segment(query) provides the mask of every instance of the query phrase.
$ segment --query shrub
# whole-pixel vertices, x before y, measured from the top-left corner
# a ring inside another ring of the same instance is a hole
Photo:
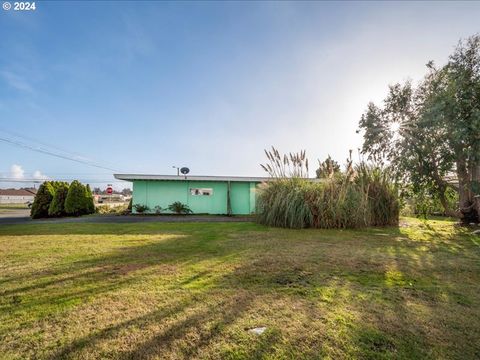
[[[69,187],[68,183],[63,182],[59,182],[55,187],[55,193],[49,207],[48,211],[48,215],[52,217],[60,217],[66,215],[65,206],[65,201],[68,194]]]
[[[187,214],[192,213],[192,210],[188,207],[189,206],[178,201],[173,203],[168,206],[168,210],[169,210],[177,214]]]
[[[157,205],[157,206],[154,207],[155,214],[159,215],[160,214],[162,213],[163,209],[162,207]]]
[[[356,179],[357,184],[361,187],[363,192],[368,195],[368,202],[370,217],[370,225],[375,226],[379,226],[394,225],[398,224],[400,205],[397,188],[392,181],[392,176],[389,171],[380,167],[361,163],[356,169],[357,176]]]
[[[95,211],[93,202],[93,198],[88,188],[75,179],[70,185],[67,196],[65,202],[65,210],[68,215],[77,216],[93,213]]]
[[[149,211],[151,209],[146,205],[140,204],[137,204],[133,205],[133,209],[134,208],[136,213],[142,214]]]
[[[107,214],[122,215],[126,213],[127,211],[127,205],[110,206],[108,205],[100,205],[102,206],[97,206],[96,211],[97,213],[102,214]]]
[[[48,215],[50,204],[54,196],[55,192],[52,182],[46,181],[40,185],[31,208],[31,217],[34,219],[40,218],[44,218],[48,217]]]
[[[403,193],[403,200],[402,215],[407,216],[415,216],[426,219],[432,215],[446,215],[445,209],[436,193],[427,189],[422,189],[415,191],[408,187]],[[448,188],[444,194],[448,204],[448,208],[453,209],[458,208],[458,192],[451,188]]]
[[[84,201],[85,201],[85,208],[87,212],[85,213],[90,214],[95,213],[95,206],[93,197],[91,189],[88,183],[86,186],[86,193]]]
[[[399,209],[397,190],[390,180],[389,175],[379,168],[360,164],[355,170],[356,176],[350,181],[350,175],[341,175],[315,182],[306,179],[296,178],[278,178],[261,186],[257,200],[257,218],[260,223],[271,226],[291,228],[354,228],[368,226],[393,225],[398,223]]]

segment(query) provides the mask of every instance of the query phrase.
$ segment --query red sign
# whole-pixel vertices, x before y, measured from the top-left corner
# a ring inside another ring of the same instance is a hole
[[[107,187],[106,191],[109,195],[113,193],[113,188],[111,187]]]

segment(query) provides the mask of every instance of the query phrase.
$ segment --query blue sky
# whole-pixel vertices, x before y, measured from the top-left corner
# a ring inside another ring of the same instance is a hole
[[[258,164],[264,161],[263,149],[273,145],[286,152],[306,149],[311,162],[330,155],[343,162],[350,150],[361,146],[361,137],[355,133],[360,116],[369,101],[380,101],[385,95],[388,84],[409,79],[420,80],[428,60],[444,63],[459,39],[479,32],[480,2],[415,2],[393,3],[371,2],[123,2],[36,2],[35,12],[0,11],[0,137],[47,149],[123,172],[174,174],[173,165],[190,167],[192,174],[215,175],[264,175]],[[46,155],[0,141],[0,177],[78,178],[92,182],[110,182],[112,171]]]

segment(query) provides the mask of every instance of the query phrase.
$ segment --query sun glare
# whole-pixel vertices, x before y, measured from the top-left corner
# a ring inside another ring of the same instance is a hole
[[[389,127],[392,134],[392,138],[395,140],[398,140],[400,136],[400,128],[401,126],[399,122],[392,122]]]
[[[395,122],[391,124],[390,128],[393,133],[397,134],[399,132],[400,128],[400,124],[399,122]]]

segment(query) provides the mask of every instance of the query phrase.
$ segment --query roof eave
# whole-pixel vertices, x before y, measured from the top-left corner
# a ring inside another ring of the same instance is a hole
[[[174,175],[162,175],[140,174],[114,174],[114,177],[119,180],[128,181],[152,180],[155,181],[183,181],[187,180],[194,181],[202,181],[209,182],[207,181],[218,182],[228,181],[235,182],[258,182],[256,183],[266,182],[274,180],[274,178],[268,177],[257,177],[223,176],[204,176],[188,175],[186,176],[182,175],[178,176]],[[314,179],[310,178],[308,180],[313,181],[317,181],[320,179]]]

